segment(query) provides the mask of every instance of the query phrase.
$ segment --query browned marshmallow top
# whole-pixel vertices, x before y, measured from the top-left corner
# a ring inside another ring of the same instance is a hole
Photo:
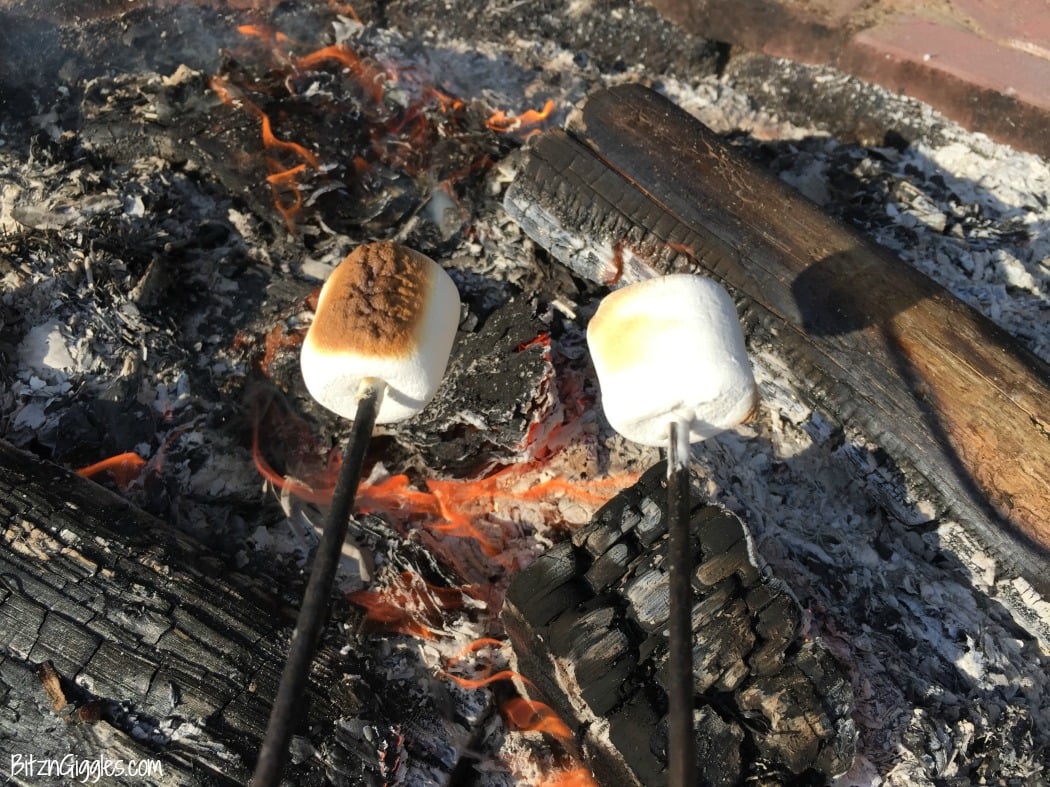
[[[417,344],[416,332],[425,312],[424,306],[431,286],[427,257],[392,242],[364,244],[351,252],[331,274],[323,289],[310,333],[310,341],[319,351],[337,353],[350,349],[357,354],[389,357],[405,355]]]

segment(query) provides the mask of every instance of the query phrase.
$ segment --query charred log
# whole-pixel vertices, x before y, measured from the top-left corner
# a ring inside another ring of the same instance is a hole
[[[153,783],[244,782],[263,732],[283,660],[290,624],[266,580],[231,571],[210,551],[96,484],[0,442],[0,508],[3,512],[5,549],[0,558],[0,693],[8,710],[0,717],[0,736],[5,750],[58,759],[72,752],[83,758],[104,754],[111,759],[160,759],[165,772]],[[337,654],[329,647],[318,660],[309,691],[309,720],[319,741],[334,742],[338,734],[333,723],[350,701],[331,685]],[[319,768],[317,761],[293,770],[303,780]]]
[[[589,525],[545,554],[513,580],[502,615],[523,671],[575,730],[591,766],[606,784],[654,785],[666,782],[667,696],[663,689],[667,655],[665,631],[669,608],[667,584],[664,467],[661,463],[601,509]],[[715,506],[696,504],[691,511],[692,547],[697,567],[693,576],[694,686],[698,765],[704,784],[733,785],[755,778],[801,783],[845,772],[852,762],[856,739],[849,680],[820,642],[803,638],[802,611],[788,589],[760,564],[745,525],[735,516]]]
[[[1050,509],[1050,444],[1045,404],[1050,398],[1047,367],[988,320],[966,307],[922,274],[842,224],[739,155],[702,124],[655,93],[633,84],[592,95],[564,131],[551,131],[534,141],[504,204],[536,240],[583,277],[612,286],[679,269],[703,272],[721,279],[745,300],[747,325],[754,344],[774,346],[802,372],[814,401],[861,428],[909,473],[1045,595],[1048,590],[1050,533],[1044,513]]]

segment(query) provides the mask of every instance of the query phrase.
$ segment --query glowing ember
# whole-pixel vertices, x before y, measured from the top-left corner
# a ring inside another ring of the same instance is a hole
[[[147,462],[135,453],[129,452],[113,456],[76,471],[78,475],[88,478],[92,478],[104,472],[108,474],[120,488],[125,489],[137,479],[142,469]]]

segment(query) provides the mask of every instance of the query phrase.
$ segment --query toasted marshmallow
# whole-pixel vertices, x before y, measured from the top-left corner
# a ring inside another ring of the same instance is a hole
[[[748,420],[757,406],[757,390],[734,303],[725,289],[712,280],[689,274],[675,274],[642,281],[613,292],[604,298],[588,325],[587,340],[600,385],[603,408],[612,427],[631,441],[653,446],[667,446],[670,423],[687,424],[689,442],[698,442]]]
[[[389,423],[406,419],[422,410],[436,393],[445,370],[459,321],[460,303],[458,292],[450,276],[429,257],[389,241],[358,246],[332,273],[321,290],[314,320],[305,338],[301,354],[301,368],[308,391],[323,406],[351,420],[356,416],[360,383],[367,378],[377,378],[387,385],[376,423]]]

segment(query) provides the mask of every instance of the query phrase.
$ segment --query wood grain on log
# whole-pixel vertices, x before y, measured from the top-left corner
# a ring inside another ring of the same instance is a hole
[[[290,626],[279,612],[279,602],[258,580],[231,571],[209,550],[94,483],[0,442],[0,506],[5,550],[0,554],[0,693],[14,717],[0,715],[0,748],[9,753],[58,758],[65,756],[162,760],[164,775],[147,783],[245,782],[261,738],[283,660]],[[320,656],[309,693],[311,720],[332,720],[339,715],[338,697],[324,679],[337,657],[330,650]],[[78,712],[60,717],[52,710],[59,692]],[[44,673],[48,692],[36,675],[37,668],[50,662]]]
[[[614,286],[681,269],[714,275],[744,299],[750,341],[773,346],[794,364],[814,400],[870,436],[908,475],[940,496],[947,509],[1046,596],[1050,587],[1050,370],[997,327],[913,268],[834,218],[742,157],[696,119],[657,94],[638,85],[624,85],[592,95],[569,122],[568,131],[553,130],[534,139],[504,204],[530,235],[580,275]]]

